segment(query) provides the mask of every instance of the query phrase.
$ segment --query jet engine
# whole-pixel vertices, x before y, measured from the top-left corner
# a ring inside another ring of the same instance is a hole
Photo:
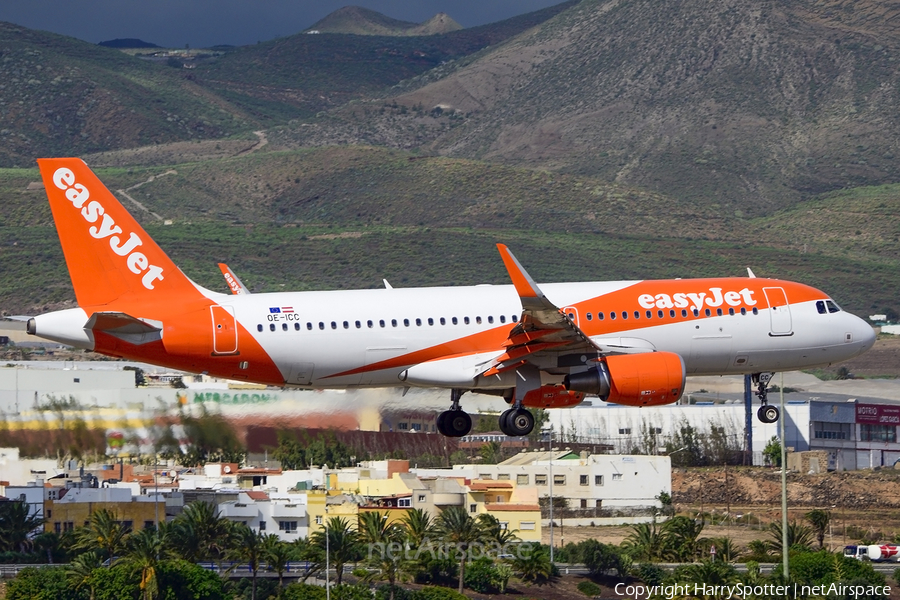
[[[685,384],[685,367],[682,358],[677,354],[669,352],[653,352],[639,354],[613,355],[605,357],[594,367],[588,370],[567,375],[563,384],[566,390],[597,396],[606,402],[637,406],[647,406],[673,403],[681,397]]]

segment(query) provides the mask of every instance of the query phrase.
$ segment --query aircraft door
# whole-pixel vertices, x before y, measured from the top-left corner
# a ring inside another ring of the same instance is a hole
[[[213,355],[232,355],[238,353],[238,333],[236,320],[233,307],[229,306],[224,306],[214,305],[210,307],[213,333]]]
[[[763,288],[770,310],[770,335],[777,336],[792,335],[792,322],[789,305],[783,288],[779,287],[768,287]]]
[[[579,318],[578,309],[574,307],[570,306],[562,309],[564,313],[575,325],[580,327],[580,323]]]

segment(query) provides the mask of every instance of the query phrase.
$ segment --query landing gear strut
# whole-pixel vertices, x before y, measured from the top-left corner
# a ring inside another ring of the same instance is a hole
[[[752,380],[757,386],[757,390],[756,394],[760,401],[761,405],[757,412],[758,419],[764,423],[774,423],[779,419],[780,413],[778,408],[767,404],[767,388],[775,373],[769,372],[764,372],[752,375]]]
[[[462,437],[466,435],[470,432],[472,425],[472,421],[470,416],[460,408],[460,399],[464,390],[454,388],[451,391],[451,408],[443,412],[438,416],[436,425],[439,432],[444,435],[450,437]]]

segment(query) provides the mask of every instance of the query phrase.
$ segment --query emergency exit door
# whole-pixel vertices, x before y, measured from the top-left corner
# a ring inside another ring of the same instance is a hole
[[[233,307],[214,305],[210,307],[211,313],[213,333],[213,354],[218,355],[229,355],[238,353],[238,336],[236,320]]]

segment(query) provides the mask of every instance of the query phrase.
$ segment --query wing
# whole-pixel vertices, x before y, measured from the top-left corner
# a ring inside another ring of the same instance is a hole
[[[495,359],[492,366],[483,373],[487,377],[521,366],[527,362],[542,362],[541,359],[552,355],[555,360],[560,354],[588,353],[593,356],[603,355],[605,349],[593,342],[573,321],[563,310],[553,304],[543,293],[535,282],[505,245],[498,243],[498,248],[509,275],[522,303],[523,311],[519,323],[511,330],[508,338],[504,344],[505,352]]]

